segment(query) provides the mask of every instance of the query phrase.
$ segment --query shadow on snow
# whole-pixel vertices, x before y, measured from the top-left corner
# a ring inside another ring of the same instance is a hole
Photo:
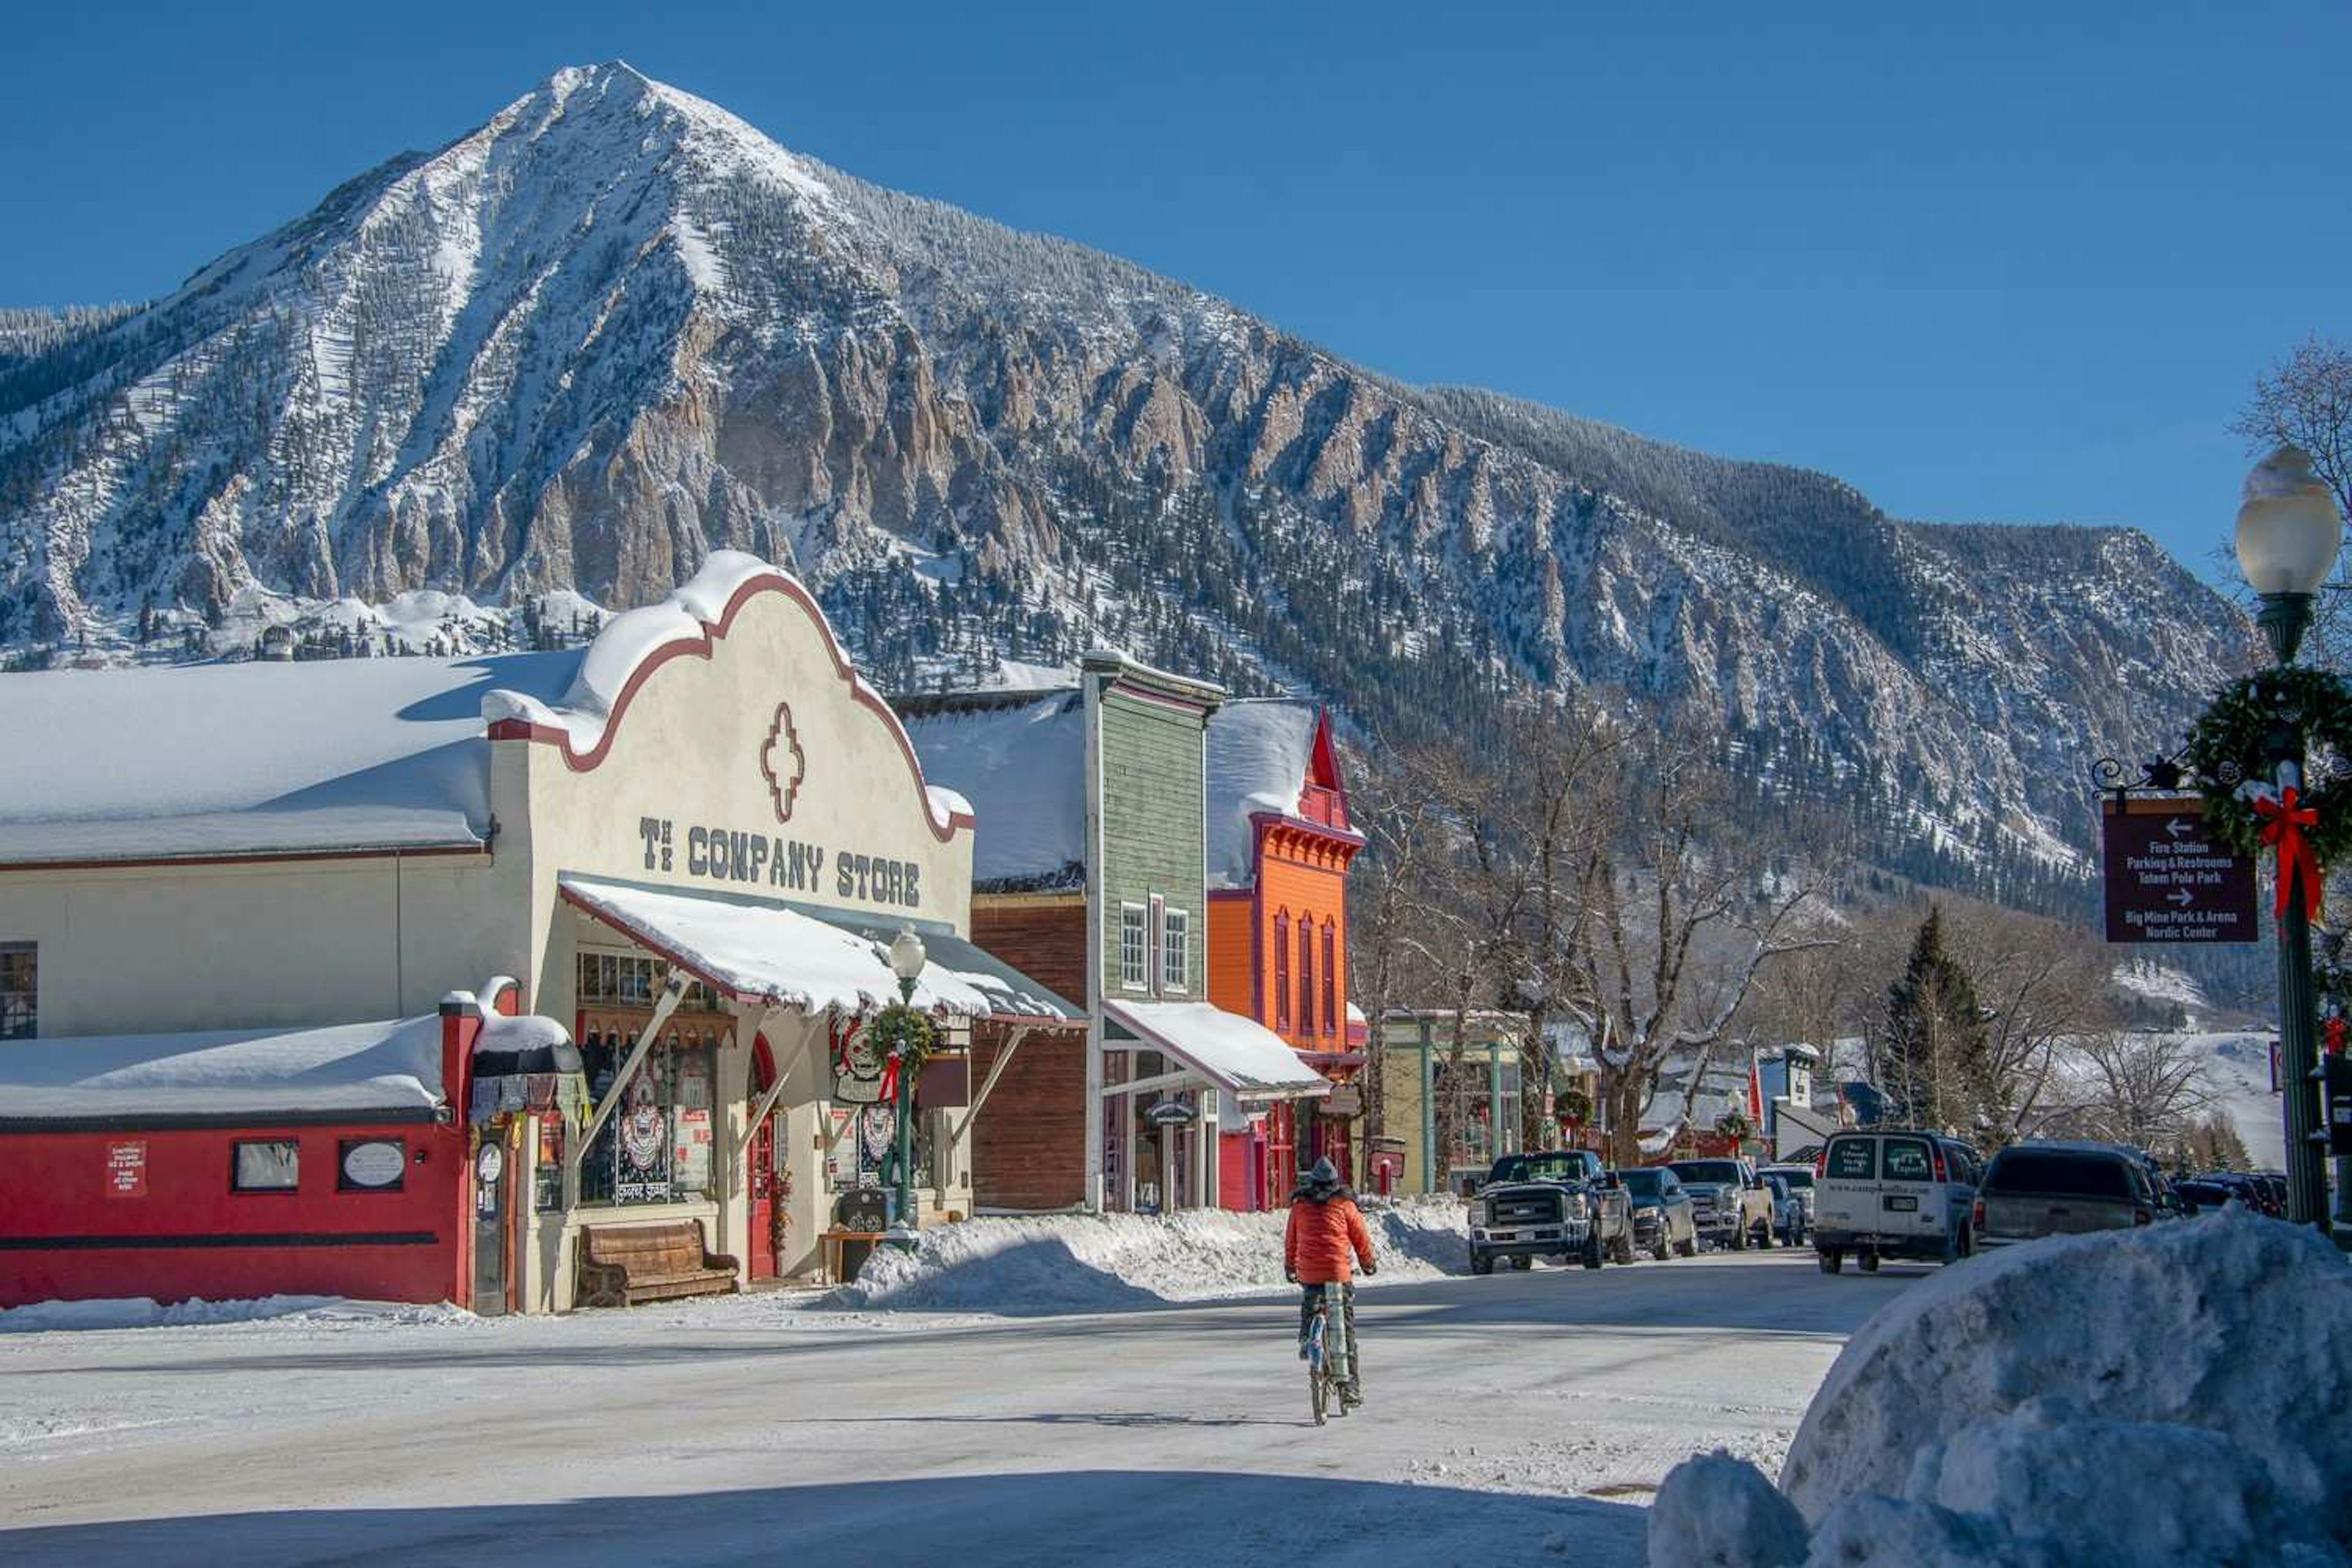
[[[674,1495],[585,1497],[545,1503],[235,1513],[0,1531],[0,1558],[12,1563],[160,1568],[177,1563],[367,1564],[519,1556],[573,1564],[814,1562],[850,1565],[953,1561],[959,1568],[1022,1564],[1200,1563],[1310,1560],[1318,1564],[1640,1563],[1645,1514],[1632,1505],[1307,1476],[1227,1475],[1195,1471],[1094,1470],[1073,1472],[963,1476]]]

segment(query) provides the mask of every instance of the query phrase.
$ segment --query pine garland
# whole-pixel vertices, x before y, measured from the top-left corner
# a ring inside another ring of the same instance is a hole
[[[2231,683],[2216,697],[2191,733],[2186,756],[2205,802],[2207,822],[2217,837],[2237,853],[2252,858],[2263,852],[2262,820],[2240,788],[2250,781],[2267,782],[2271,777],[2270,736],[2281,723],[2299,729],[2314,757],[2305,769],[2299,802],[2317,811],[2318,824],[2305,835],[2323,867],[2352,848],[2352,687],[2328,671],[2301,667],[2270,668]]]
[[[903,1003],[894,1003],[880,1010],[866,1026],[865,1038],[886,1062],[895,1058],[900,1061],[901,1086],[910,1085],[937,1045],[937,1028],[929,1018]]]

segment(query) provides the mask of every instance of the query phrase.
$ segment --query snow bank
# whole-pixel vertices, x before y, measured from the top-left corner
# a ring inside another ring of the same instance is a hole
[[[1802,1518],[1756,1467],[1720,1449],[1679,1464],[1663,1481],[1648,1519],[1648,1561],[1690,1568],[1789,1568],[1804,1561],[1808,1537]]]
[[[855,1309],[983,1311],[1019,1315],[1104,1310],[1283,1291],[1283,1213],[1244,1214],[1208,1210],[1163,1216],[1107,1215],[987,1216],[925,1231],[919,1251],[877,1249],[854,1284],[835,1292],[833,1305]],[[1457,1201],[1444,1200],[1365,1209],[1380,1271],[1372,1285],[1465,1273],[1467,1268],[1465,1210]]]
[[[215,1301],[194,1299],[166,1305],[149,1298],[50,1300],[0,1310],[0,1333],[180,1327],[264,1321],[313,1310],[339,1304],[341,1298],[295,1295],[274,1295],[257,1299]]]
[[[1849,1342],[1814,1399],[1781,1472],[1782,1489],[1812,1528],[1810,1563],[2352,1563],[2352,1267],[2319,1235],[2231,1207],[2205,1217],[2135,1231],[2049,1240],[1976,1258],[1920,1283],[1878,1313]],[[1739,1510],[1751,1509],[1752,1480],[1685,1466],[1670,1478],[1652,1527],[1653,1562],[1742,1561],[1703,1554]]]
[[[480,1323],[487,1321],[447,1302],[430,1304],[359,1300],[332,1296],[273,1295],[261,1298],[208,1301],[198,1297],[165,1305],[149,1298],[49,1300],[0,1310],[0,1334],[59,1331],[198,1327],[296,1321],[320,1326],[415,1326]]]

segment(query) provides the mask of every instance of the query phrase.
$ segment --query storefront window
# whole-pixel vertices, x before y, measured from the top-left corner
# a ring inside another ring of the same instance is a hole
[[[1169,908],[1162,912],[1162,989],[1180,994],[1187,990],[1189,980],[1189,911]]]
[[[640,1205],[699,1199],[709,1192],[714,1139],[715,1026],[671,1026],[625,1089],[621,1103],[587,1148],[580,1166],[582,1204]],[[634,1037],[614,1029],[590,1032],[581,1043],[593,1100],[601,1104],[634,1046]]]
[[[539,1142],[538,1157],[534,1168],[534,1208],[539,1213],[558,1212],[563,1207],[563,1167],[567,1126],[560,1114],[546,1114],[538,1118]]]
[[[37,1033],[37,945],[27,942],[0,942],[0,1040],[34,1037]]]
[[[299,1142],[292,1140],[268,1140],[265,1141],[236,1141],[233,1145],[232,1189],[238,1192],[291,1192],[299,1187]]]
[[[657,997],[664,963],[649,956],[584,952],[578,954],[578,1003],[583,1005],[651,1007]],[[688,982],[680,1002],[682,1011],[709,1011],[717,1005],[707,987],[700,981]]]

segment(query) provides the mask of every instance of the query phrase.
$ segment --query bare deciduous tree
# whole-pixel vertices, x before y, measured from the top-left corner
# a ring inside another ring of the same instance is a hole
[[[1587,859],[1583,886],[1587,931],[1580,951],[1583,990],[1600,1027],[1602,1097],[1612,1163],[1637,1163],[1639,1129],[1670,1063],[1679,1062],[1685,1106],[1764,966],[1785,954],[1829,945],[1808,918],[1816,901],[1816,871],[1789,862],[1776,869],[1774,855],[1719,833],[1726,788],[1701,734],[1683,729],[1628,748],[1606,803],[1611,808]]]
[[[1979,1134],[1994,1146],[2018,1141],[2037,1132],[2052,1114],[2051,1092],[2059,1053],[2070,1040],[2117,1022],[2105,957],[2086,933],[2059,922],[1989,905],[1956,901],[1949,909],[1948,931],[1953,953],[1970,973],[1986,1020],[1985,1103],[1980,1109]]]
[[[2080,1113],[2084,1131],[2136,1148],[2153,1150],[2179,1140],[2213,1098],[2203,1076],[2203,1058],[2188,1037],[2108,1029],[2084,1036],[2074,1046],[2085,1079]]]

